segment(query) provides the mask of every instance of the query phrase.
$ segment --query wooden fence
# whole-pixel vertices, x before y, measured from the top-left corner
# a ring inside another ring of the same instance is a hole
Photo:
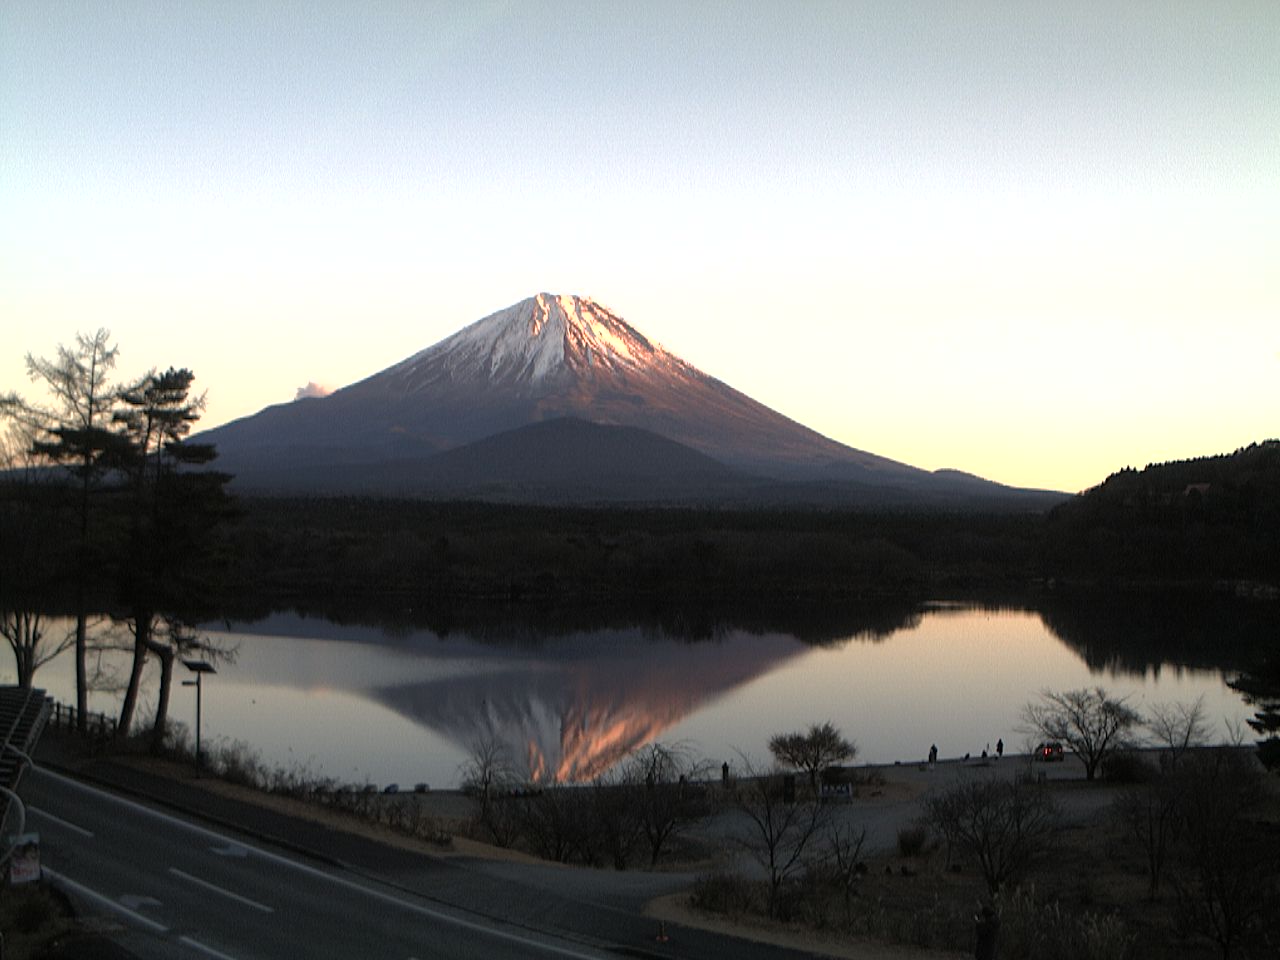
[[[96,740],[105,740],[114,739],[117,725],[117,718],[102,713],[85,711],[85,734]],[[53,708],[48,721],[48,726],[54,729],[76,734],[79,730],[77,707],[54,701]]]

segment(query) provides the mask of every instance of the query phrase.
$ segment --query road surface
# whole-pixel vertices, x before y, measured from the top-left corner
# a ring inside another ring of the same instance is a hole
[[[31,769],[24,780],[29,829],[39,830],[44,873],[91,912],[109,914],[130,929],[124,945],[144,958],[184,956],[250,960],[305,957],[375,957],[397,960],[416,958],[530,958],[598,960],[609,955],[589,945],[510,926],[265,849],[44,770]]]

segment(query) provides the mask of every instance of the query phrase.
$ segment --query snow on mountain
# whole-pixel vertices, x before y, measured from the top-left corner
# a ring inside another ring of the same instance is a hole
[[[468,381],[521,386],[535,392],[560,389],[572,378],[639,375],[660,370],[669,373],[692,368],[648,339],[606,308],[588,298],[540,293],[480,320],[386,371],[387,379],[408,392],[420,390],[439,380],[443,371],[455,384]]]
[[[495,381],[508,379],[523,380],[536,384],[560,373],[563,369],[630,368],[678,363],[670,354],[651,343],[610,311],[590,299],[541,293],[480,320],[393,368],[411,377],[413,371],[441,356],[455,378],[480,377]]]

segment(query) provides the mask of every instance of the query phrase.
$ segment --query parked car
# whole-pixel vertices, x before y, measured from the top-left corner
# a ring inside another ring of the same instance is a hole
[[[1035,748],[1034,759],[1044,762],[1062,762],[1064,759],[1064,749],[1061,743],[1057,742],[1045,742],[1040,744]]]

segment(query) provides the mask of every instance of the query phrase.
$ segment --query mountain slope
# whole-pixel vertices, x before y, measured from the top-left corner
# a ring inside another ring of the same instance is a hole
[[[489,476],[500,459],[508,473],[534,469],[536,450],[518,428],[564,419],[645,431],[765,482],[800,482],[899,488],[909,500],[916,491],[933,499],[954,489],[969,496],[987,482],[933,474],[835,442],[749,398],[656,345],[610,311],[591,300],[542,293],[490,315],[396,365],[330,395],[268,408],[257,414],[206,432],[201,439],[217,444],[224,470],[282,489],[303,489],[318,481],[357,488],[438,489],[447,475],[451,489],[517,481]],[[579,453],[569,452],[563,430],[555,436],[561,456],[582,465],[589,456],[619,458],[623,450],[590,452],[602,437],[576,428],[573,442],[587,443]],[[486,452],[428,464],[434,456],[503,434],[514,446],[500,455],[492,444]],[[612,471],[619,484],[643,465],[634,460]],[[708,489],[720,490],[722,476]]]
[[[635,501],[640,502],[681,502],[740,497],[757,482],[694,450],[639,428],[603,426],[568,417],[516,428],[425,458],[406,458],[366,463],[333,464],[324,469],[301,471],[287,463],[251,466],[240,476],[240,488],[251,493],[284,490],[315,495],[357,494],[550,503]]]

